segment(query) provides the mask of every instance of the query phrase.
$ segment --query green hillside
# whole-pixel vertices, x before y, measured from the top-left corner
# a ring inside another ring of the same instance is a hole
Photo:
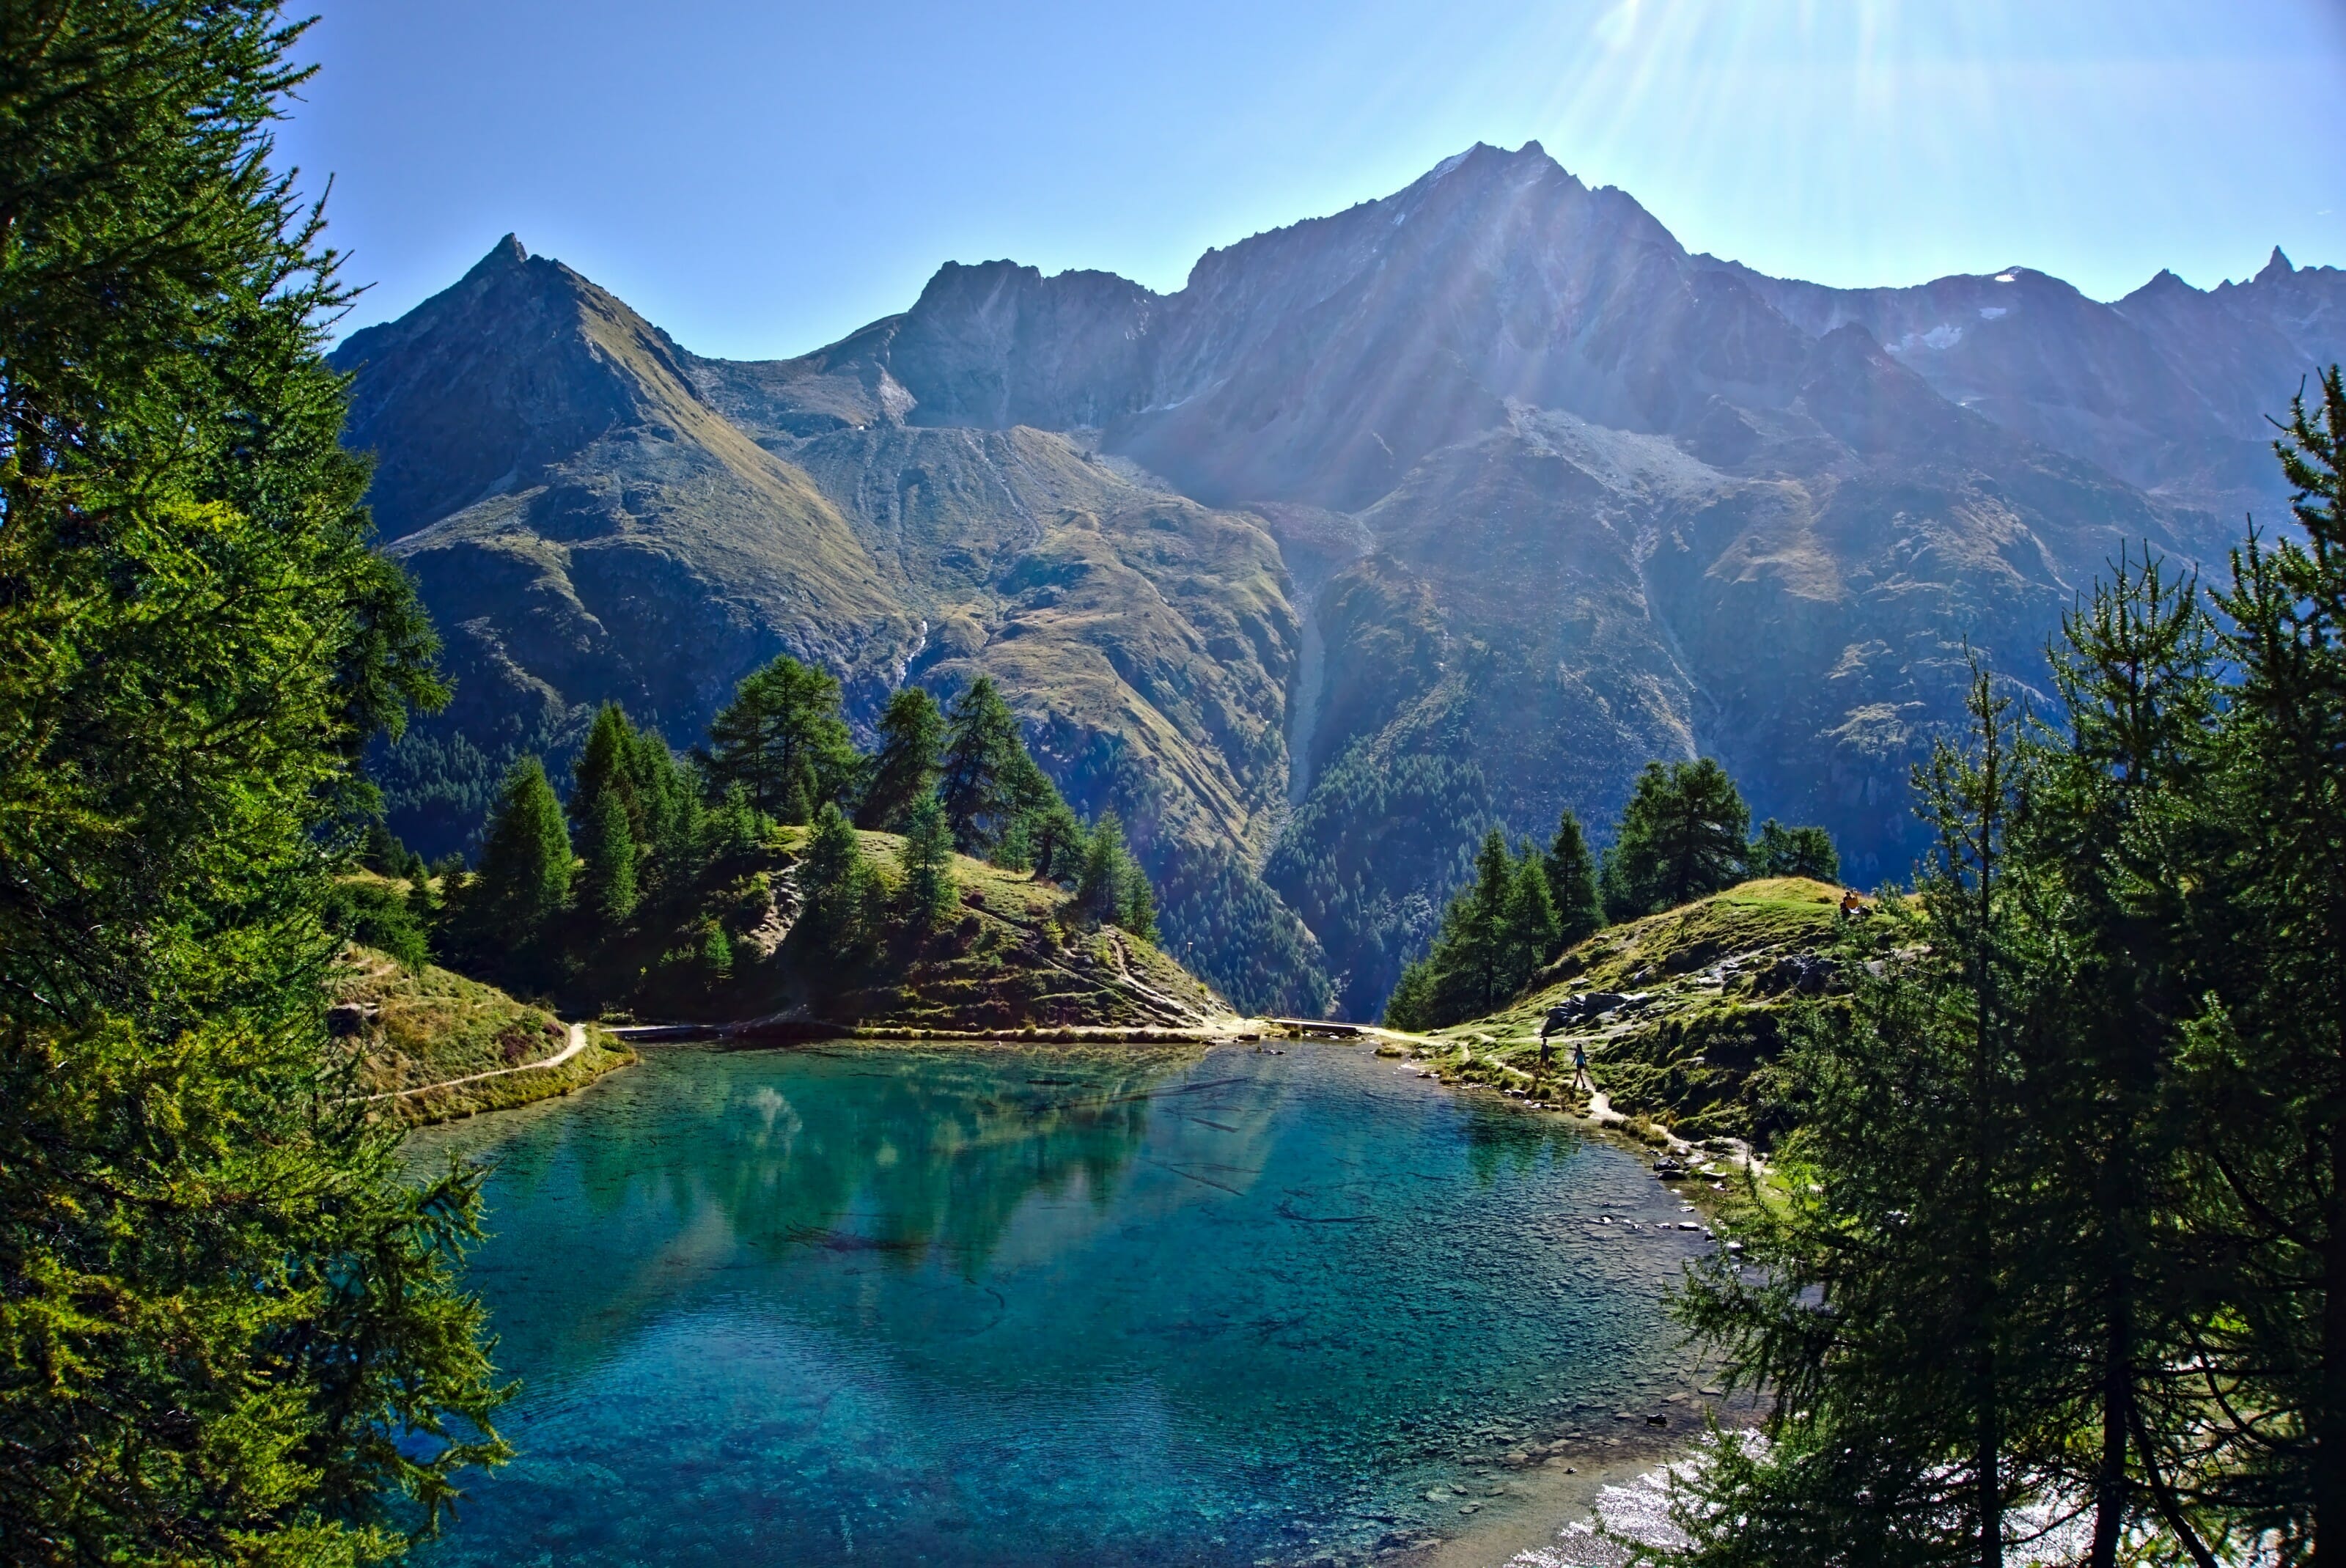
[[[402,1119],[420,1124],[521,1105],[572,1091],[636,1059],[633,1052],[588,1024],[586,1043],[578,1053],[552,1065],[536,1066],[561,1055],[568,1044],[569,1028],[547,1011],[517,1001],[504,992],[433,965],[410,970],[373,949],[352,946],[335,976],[333,1020],[341,1038],[357,1049],[360,1092]]]
[[[1054,883],[957,854],[952,860],[958,907],[930,930],[895,928],[882,947],[846,959],[818,944],[804,928],[800,877],[811,829],[782,827],[729,864],[706,892],[702,918],[723,934],[731,957],[721,975],[687,967],[662,974],[656,955],[638,951],[636,974],[599,976],[599,983],[619,983],[612,1006],[636,1018],[719,1023],[766,1019],[777,1024],[828,1023],[848,1028],[976,1032],[1027,1029],[1191,1028],[1229,1015],[1228,1005],[1154,945],[1112,926],[1079,918],[1071,894]],[[856,840],[879,879],[881,898],[892,903],[903,891],[904,839],[895,834],[859,830]]]
[[[1464,1055],[1443,1065],[1444,1075],[1490,1082],[1525,1083],[1537,1062],[1539,1027],[1549,1010],[1578,995],[1618,995],[1623,1003],[1574,1023],[1555,1038],[1556,1082],[1568,1078],[1574,1043],[1586,1046],[1593,1079],[1616,1111],[1651,1117],[1689,1139],[1725,1134],[1765,1144],[1786,1125],[1770,1066],[1787,1044],[1785,1027],[1793,1011],[1813,998],[1823,972],[1813,966],[1804,990],[1799,961],[1821,955],[1835,939],[1841,890],[1802,878],[1760,880],[1653,916],[1606,929],[1567,952],[1507,1009],[1433,1035]]]

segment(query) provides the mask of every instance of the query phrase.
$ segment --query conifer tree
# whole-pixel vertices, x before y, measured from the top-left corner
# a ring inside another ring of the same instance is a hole
[[[2010,707],[1979,673],[1970,698],[1974,728],[1968,755],[1942,745],[1917,776],[1918,795],[1937,841],[1916,898],[1848,937],[1849,1007],[1812,1016],[1788,1065],[1808,1115],[1778,1155],[1784,1197],[1748,1204],[1729,1223],[1747,1250],[1702,1263],[1679,1308],[1698,1337],[1727,1351],[1736,1380],[1776,1394],[1775,1452],[1768,1462],[1729,1467],[1734,1487],[1712,1482],[1717,1512],[1687,1515],[1695,1541],[1678,1560],[1703,1564],[1749,1562],[1743,1522],[1784,1518],[1794,1500],[1825,1501],[1847,1547],[1869,1541],[1896,1561],[2004,1563],[2006,1508],[2026,1484],[2042,1483],[2062,1442],[2056,1376],[2044,1327],[2059,1314],[2059,1225],[2045,1200],[2048,1152],[2026,1115],[2026,1024],[2058,986],[2028,916],[2034,891],[2008,858],[2013,823],[2029,818],[2038,780],[2014,748]],[[1776,1561],[1849,1561],[1838,1552]]]
[[[638,730],[627,748],[626,776],[628,781],[631,829],[638,846],[638,881],[643,897],[670,899],[680,893],[698,871],[707,815],[705,781],[697,779],[658,734]]]
[[[579,906],[605,933],[623,925],[635,911],[638,896],[637,875],[638,849],[619,792],[613,789],[600,791],[582,835]]]
[[[1033,873],[1039,880],[1069,882],[1078,876],[1086,857],[1086,845],[1084,828],[1072,809],[1062,800],[1054,800],[1048,807],[1030,819],[1027,825],[1027,850]]]
[[[1638,777],[1606,862],[1607,913],[1617,920],[1631,919],[1677,906],[1733,885],[1744,877],[1749,811],[1729,777],[1714,759],[1703,759],[1691,762],[1647,763]]]
[[[1419,1033],[1440,1026],[1433,1013],[1433,972],[1430,960],[1421,959],[1404,965],[1400,977],[1387,999],[1382,1014],[1383,1024],[1391,1028]]]
[[[644,833],[641,804],[637,800],[635,745],[638,733],[617,703],[605,703],[597,711],[587,738],[573,767],[573,786],[566,808],[574,827],[584,833],[607,791],[615,794],[627,817],[630,836],[640,841]]]
[[[2218,651],[2238,673],[2222,726],[2222,818],[2239,836],[2230,858],[2223,947],[2233,952],[2218,1005],[2193,1022],[2185,1057],[2195,1113],[2188,1151],[2195,1201],[2187,1224],[2200,1276],[2227,1311],[2208,1316],[2199,1351],[2235,1389],[2221,1422],[2233,1470],[2208,1492],[2232,1517],[2309,1550],[2322,1533],[2346,1535],[2346,384],[2333,365],[2311,405],[2300,394],[2278,445],[2301,537],[2252,535],[2232,556],[2229,585],[2213,596],[2225,619]]]
[[[1117,924],[1127,933],[1154,944],[1158,939],[1156,898],[1149,880],[1138,863],[1127,852],[1118,894]]]
[[[1474,860],[1474,880],[1451,901],[1424,962],[1424,1026],[1437,1027],[1485,1014],[1512,995],[1517,962],[1510,930],[1510,907],[1520,909],[1517,862],[1508,850],[1503,832],[1494,828],[1485,834]]]
[[[942,923],[956,904],[957,890],[953,870],[953,841],[941,802],[932,793],[920,796],[913,804],[903,828],[904,903],[915,930],[926,931]]]
[[[1562,930],[1542,858],[1526,843],[1514,867],[1507,891],[1501,941],[1501,975],[1497,989],[1504,999],[1519,993],[1535,973],[1562,952]]]
[[[2023,1106],[2055,1160],[2044,1189],[2065,1244],[2049,1250],[2049,1267],[2064,1284],[2062,1310],[2045,1330],[2054,1345],[2076,1347],[2055,1373],[2076,1410],[2074,1485],[2095,1502],[2087,1568],[2113,1568],[2137,1521],[2162,1509],[2148,1476],[2171,1469],[2171,1458],[2139,1441],[2138,1431],[2187,1431],[2198,1422],[2174,1403],[2172,1369],[2197,1358],[2188,1305],[2174,1285],[2195,1268],[2172,1245],[2173,1217],[2187,1207],[2178,1141],[2189,1120],[2177,1094],[2188,1022],[2222,971],[2200,959],[2224,942],[2214,778],[2219,697],[2209,624],[2194,585],[2149,563],[2137,568],[2124,559],[2086,606],[2068,616],[2052,661],[2065,723],[2032,748],[2039,783],[2033,812],[2014,829],[2014,850],[2046,890],[2033,911],[2059,962],[2031,1024],[2030,1091]]]
[[[990,853],[1008,818],[1017,812],[1017,762],[1025,756],[1015,719],[989,677],[979,675],[961,696],[949,714],[939,793],[958,850],[979,858]]]
[[[818,952],[842,959],[855,959],[878,933],[869,929],[866,914],[878,877],[863,853],[854,830],[834,802],[826,802],[818,814],[799,868],[799,888],[804,904],[799,928]]]
[[[941,757],[944,738],[944,720],[933,697],[923,687],[905,687],[892,695],[880,722],[881,747],[872,761],[869,780],[855,819],[858,826],[871,830],[898,831],[919,800],[934,794],[941,776]]]
[[[989,860],[991,864],[1005,870],[1018,872],[1032,872],[1034,864],[1032,837],[1033,825],[1027,817],[1021,815],[1011,818],[997,840]]]
[[[1601,929],[1606,922],[1596,866],[1577,818],[1567,807],[1561,814],[1557,830],[1545,858],[1545,869],[1557,916],[1559,951],[1568,948]]]
[[[1092,919],[1113,923],[1120,914],[1128,866],[1120,824],[1113,813],[1104,813],[1094,825],[1087,840],[1085,857],[1073,895],[1079,909]]]
[[[840,710],[841,691],[835,677],[784,655],[743,679],[711,724],[706,766],[712,783],[719,790],[736,783],[744,788],[752,809],[780,822],[805,823],[821,804],[840,799],[852,787],[861,765]]]
[[[697,957],[706,984],[720,984],[731,978],[734,963],[732,944],[720,921],[713,918],[704,918],[699,923],[699,942]]]
[[[1918,891],[1844,933],[1849,1005],[1820,1007],[1782,1066],[1805,1120],[1779,1152],[1781,1199],[1753,1198],[1727,1223],[1747,1250],[1708,1267],[1684,1307],[1693,1326],[1780,1395],[1774,1446],[1707,1469],[1682,1510],[1688,1563],[1997,1560],[2014,1541],[1998,1516],[2013,1502],[2088,1514],[2086,1568],[2135,1562],[2311,1562],[2346,1498],[2346,1245],[2339,1240],[2346,1125],[2346,392],[2332,371],[2316,409],[2296,403],[2280,446],[2303,539],[2249,536],[2209,616],[2190,581],[2122,558],[2052,650],[2059,718],[2014,748],[1984,676],[1974,689],[1974,758],[1939,753],[1920,784],[1940,849]]]
[[[1468,915],[1461,932],[1464,944],[1452,971],[1464,984],[1463,1017],[1478,1016],[1492,1010],[1508,993],[1506,983],[1511,972],[1507,925],[1510,901],[1515,891],[1514,864],[1503,831],[1494,828],[1486,834],[1475,860],[1476,880],[1466,897]]]
[[[306,73],[291,60],[301,33],[267,3],[63,0],[7,9],[0,35],[0,1560],[15,1563],[381,1561],[451,1498],[455,1472],[505,1451],[487,1425],[499,1397],[453,1260],[477,1231],[477,1176],[403,1171],[395,1134],[357,1108],[323,1024],[335,941],[324,926],[339,823],[364,820],[370,801],[353,763],[372,737],[440,698],[428,627],[398,566],[367,549],[363,467],[339,448],[342,390],[321,352],[346,290],[270,149],[270,125]]]
[[[559,922],[569,898],[574,860],[562,809],[536,757],[519,758],[508,772],[484,831],[479,871],[464,883],[455,921],[463,948],[479,972],[496,975],[515,985],[541,989],[551,984],[559,972]]]
[[[1821,827],[1785,828],[1771,817],[1764,821],[1750,845],[1748,856],[1748,871],[1752,878],[1800,877],[1828,882],[1840,881],[1839,856],[1828,832]]]

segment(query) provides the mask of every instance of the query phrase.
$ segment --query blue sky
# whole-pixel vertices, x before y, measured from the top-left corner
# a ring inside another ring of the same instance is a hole
[[[2346,264],[2346,179],[2336,165],[2336,122],[2346,103],[2346,0],[1612,0],[1541,5],[1471,0],[1202,0],[1197,4],[750,4],[746,0],[313,0],[321,16],[302,49],[322,67],[279,138],[311,186],[332,174],[332,234],[370,290],[348,325],[391,318],[450,282],[506,230],[597,279],[699,352],[753,358],[800,353],[909,304],[939,262],[1009,257],[1046,270],[1099,267],[1171,290],[1204,249],[1390,192],[1477,139],[1511,148],[1534,138],[1586,183],[1626,188],[1692,248],[1830,284],[1909,283],[1948,273],[2029,264],[2111,299],[2168,266],[2199,287],[2253,272],[2277,243],[2299,263]]]

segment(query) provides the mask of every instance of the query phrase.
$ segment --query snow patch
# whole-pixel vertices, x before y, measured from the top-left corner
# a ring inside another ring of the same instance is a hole
[[[2008,314],[2008,308],[1989,306],[1980,308],[1978,313],[1981,319],[1990,321],[1995,320]]]

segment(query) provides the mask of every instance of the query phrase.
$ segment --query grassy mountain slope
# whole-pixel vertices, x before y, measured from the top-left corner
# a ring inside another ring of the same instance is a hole
[[[1492,1015],[1439,1032],[1435,1037],[1460,1055],[1444,1058],[1444,1076],[1525,1084],[1537,1065],[1538,1031],[1548,1010],[1574,997],[1594,993],[1627,998],[1618,1005],[1576,1023],[1556,1037],[1550,1085],[1559,1088],[1569,1076],[1575,1043],[1586,1049],[1592,1076],[1616,1110],[1660,1121],[1687,1139],[1724,1135],[1765,1142],[1789,1124],[1769,1067],[1789,1042],[1784,1029],[1791,1012],[1816,995],[1824,972],[1812,968],[1803,988],[1799,961],[1814,958],[1834,941],[1840,890],[1801,878],[1752,881],[1682,907],[1603,931],[1562,955],[1510,1006]]]
[[[507,240],[456,286],[398,322],[352,336],[337,362],[359,372],[351,439],[380,455],[373,501],[443,631],[458,698],[377,761],[402,835],[431,853],[464,842],[507,761],[524,750],[565,757],[597,704],[614,699],[681,745],[697,737],[740,677],[781,650],[840,674],[852,718],[867,723],[907,678],[950,693],[988,672],[1012,695],[1038,758],[1080,809],[1117,809],[1164,894],[1168,932],[1260,1005],[1311,1010],[1322,1000],[1312,939],[1255,877],[1286,782],[1280,728],[1295,638],[1276,545],[1253,516],[1211,510],[1153,486],[1056,433],[864,426],[791,402],[808,381],[691,359],[603,290]]]
[[[696,735],[740,675],[783,650],[853,676],[900,663],[914,629],[856,532],[802,472],[767,452],[699,400],[671,343],[624,304],[556,261],[527,258],[510,236],[459,283],[396,322],[356,333],[336,351],[336,365],[357,372],[348,440],[378,462],[371,499],[394,556],[415,576],[442,634],[457,697],[447,714],[420,724],[377,763],[407,837],[434,854],[471,832],[496,778],[517,751],[566,748],[600,702],[613,699],[682,740]]]
[[[1058,884],[955,855],[956,904],[932,927],[913,922],[902,903],[903,840],[892,833],[860,832],[857,839],[877,881],[857,922],[862,933],[845,941],[806,921],[801,864],[813,829],[780,826],[717,857],[688,888],[667,895],[623,926],[574,944],[572,971],[557,988],[567,1008],[638,1022],[769,1026],[778,1031],[848,1030],[1190,1029],[1231,1016],[1229,1005],[1156,945],[1082,915]]]

